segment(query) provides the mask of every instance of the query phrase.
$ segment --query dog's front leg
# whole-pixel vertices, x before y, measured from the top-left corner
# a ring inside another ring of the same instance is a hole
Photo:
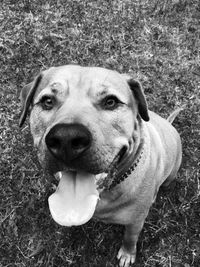
[[[132,265],[135,261],[136,255],[136,248],[138,237],[143,226],[144,222],[143,220],[139,225],[137,222],[137,225],[133,224],[125,226],[125,231],[123,243],[118,253],[117,257],[119,260],[119,266],[122,267],[128,267]]]

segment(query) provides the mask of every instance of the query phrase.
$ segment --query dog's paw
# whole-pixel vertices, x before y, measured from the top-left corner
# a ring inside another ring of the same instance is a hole
[[[119,251],[117,257],[119,261],[119,267],[129,267],[135,262],[136,254],[137,253],[131,253],[127,252],[123,246],[122,246]]]

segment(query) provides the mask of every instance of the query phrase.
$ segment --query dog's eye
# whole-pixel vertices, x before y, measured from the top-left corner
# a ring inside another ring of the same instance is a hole
[[[40,102],[43,109],[46,110],[50,110],[54,107],[55,101],[55,99],[51,96],[43,96]]]
[[[116,96],[112,95],[111,95],[109,96],[108,96],[104,99],[103,104],[104,108],[107,109],[112,110],[116,108],[117,108],[120,103],[120,101]]]

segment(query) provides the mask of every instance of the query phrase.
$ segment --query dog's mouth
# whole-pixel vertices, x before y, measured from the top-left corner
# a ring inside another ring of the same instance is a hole
[[[122,148],[118,154],[114,159],[108,171],[97,175],[82,171],[68,170],[60,171],[53,175],[59,180],[59,183],[57,189],[48,199],[50,211],[53,218],[57,223],[63,226],[72,226],[81,225],[85,223],[90,220],[94,213],[99,199],[100,190],[110,184],[114,178],[117,166],[121,161],[126,152],[125,148]]]
[[[99,198],[99,194],[96,188],[95,179],[95,175],[89,173],[83,172],[67,171],[64,171],[56,173],[60,180],[56,192],[52,194],[49,198],[49,206],[51,214],[54,220],[59,224],[65,226],[81,225],[87,222],[93,215]]]

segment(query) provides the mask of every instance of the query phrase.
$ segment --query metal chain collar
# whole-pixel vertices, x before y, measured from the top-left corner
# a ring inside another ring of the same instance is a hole
[[[132,165],[121,175],[116,175],[118,174],[118,170],[116,164],[117,166],[118,159],[116,159],[112,166],[111,170],[103,181],[98,185],[98,189],[108,190],[108,191],[115,187],[117,185],[122,182],[135,170],[139,163],[144,152],[144,145],[143,143],[141,150],[139,154],[136,158]]]

